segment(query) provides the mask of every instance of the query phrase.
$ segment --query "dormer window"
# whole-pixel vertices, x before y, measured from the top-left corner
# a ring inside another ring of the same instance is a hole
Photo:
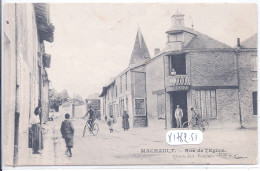
[[[169,35],[169,42],[174,42],[178,41],[179,42],[183,41],[183,34],[181,33],[177,34],[175,34]]]

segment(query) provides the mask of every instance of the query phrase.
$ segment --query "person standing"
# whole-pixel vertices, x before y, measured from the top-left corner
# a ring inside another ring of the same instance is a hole
[[[69,157],[72,157],[72,153],[71,148],[73,148],[73,143],[74,129],[73,125],[70,119],[70,116],[67,112],[65,115],[65,119],[67,119],[63,121],[61,125],[60,132],[61,130],[62,138],[66,139],[65,140],[66,146],[67,147],[66,154],[70,153],[69,154]]]
[[[177,107],[175,111],[175,116],[177,124],[177,128],[181,128],[182,126],[183,111],[182,110],[178,104]]]
[[[124,130],[124,131],[129,129],[130,128],[129,123],[129,116],[125,110],[124,113],[122,117],[122,127]]]
[[[34,115],[32,115],[31,128],[31,134],[30,132],[32,140],[32,144],[31,146],[33,150],[33,154],[42,154],[38,151],[43,149],[43,136],[40,123],[41,108],[40,107],[36,107],[34,111]]]

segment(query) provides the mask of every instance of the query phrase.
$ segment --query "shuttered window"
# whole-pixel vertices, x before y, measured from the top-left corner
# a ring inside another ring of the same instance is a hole
[[[165,117],[165,95],[163,94],[158,94],[157,97],[157,109],[158,119],[164,119]]]
[[[196,91],[195,106],[196,111],[199,111],[200,116],[203,118],[215,118],[217,117],[216,102],[216,90],[204,90],[202,91]]]

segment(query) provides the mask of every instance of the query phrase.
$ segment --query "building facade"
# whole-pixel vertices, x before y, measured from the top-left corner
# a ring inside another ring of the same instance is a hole
[[[256,78],[256,74],[250,70],[250,62],[256,59],[256,49],[241,48],[237,50],[194,30],[184,26],[184,15],[178,12],[171,17],[172,25],[169,31],[167,31],[168,41],[165,48],[149,61],[146,66],[147,110],[150,126],[156,125],[162,128],[177,128],[176,119],[174,115],[177,104],[181,107],[184,115],[181,122],[189,121],[192,116],[191,111],[192,107],[205,119],[214,121],[215,120],[221,121],[226,120],[233,121],[235,126],[239,126],[240,114],[242,117],[253,111],[253,103],[256,107],[256,100],[251,100],[256,98],[256,82],[252,81],[252,77]],[[250,99],[250,103],[245,103]],[[231,125],[225,124],[223,127]],[[246,62],[243,60],[249,60]]]
[[[5,165],[16,165],[23,162],[28,159],[28,155],[31,155],[31,149],[28,148],[28,128],[31,124],[31,117],[34,113],[34,109],[38,106],[42,107],[42,111],[40,119],[42,124],[46,120],[48,113],[48,105],[43,105],[48,102],[48,98],[43,98],[49,95],[43,94],[49,90],[44,90],[45,84],[48,80],[46,69],[50,64],[50,55],[45,53],[44,40],[52,43],[53,39],[54,26],[49,21],[49,6],[45,4],[13,3],[8,4],[4,4],[3,31],[4,42],[3,51],[3,65],[4,69],[3,80],[3,85],[4,89],[3,96],[4,97],[3,101],[4,139],[4,153]],[[49,58],[46,60],[47,55]]]
[[[130,118],[129,121],[131,127],[143,127],[147,126],[147,118],[146,105],[147,101],[145,88],[146,88],[145,80],[146,76],[145,71],[145,63],[150,59],[150,55],[148,51],[147,47],[140,29],[138,29],[134,46],[131,56],[130,60],[129,65],[124,71],[114,78],[112,80],[107,86],[103,87],[103,90],[100,96],[101,98],[101,117],[108,117],[113,116],[117,118],[121,118],[125,110],[128,113]],[[119,121],[118,124],[122,124]]]
[[[236,48],[237,52],[238,70],[239,81],[240,103],[240,108],[242,116],[242,122],[243,126],[248,127],[257,127],[257,45],[258,47],[257,40],[257,34],[255,34],[251,36],[251,37],[244,41],[240,44],[240,40],[238,39],[237,47]]]
[[[191,107],[200,114],[203,119],[207,119],[213,128],[215,123],[220,123],[221,127],[226,127],[233,126],[237,127],[245,125],[248,127],[256,125],[257,105],[257,36],[255,35],[242,43],[238,42],[238,46],[233,48],[197,31],[192,28],[185,27],[184,20],[184,14],[178,12],[171,17],[171,28],[166,32],[168,40],[163,50],[155,49],[155,54],[152,59],[140,57],[140,45],[145,43],[140,41],[142,38],[140,30],[138,31],[134,48],[128,68],[111,81],[111,83],[104,87],[101,96],[101,111],[104,116],[114,114],[117,116],[121,116],[124,110],[128,111],[131,119],[130,121],[132,126],[147,126],[165,129],[176,128],[177,124],[176,119],[174,115],[177,105],[181,107],[184,115],[182,119],[182,123],[190,120],[192,116],[191,111]],[[146,45],[143,49],[147,49]],[[149,54],[148,49],[146,54]]]

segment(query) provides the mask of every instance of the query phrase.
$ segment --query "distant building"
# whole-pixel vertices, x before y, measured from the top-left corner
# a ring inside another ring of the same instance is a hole
[[[126,110],[130,117],[129,121],[131,127],[142,127],[147,126],[146,103],[146,97],[145,86],[146,88],[145,81],[145,63],[150,59],[150,55],[148,51],[147,47],[140,29],[140,27],[137,32],[136,38],[133,50],[131,56],[130,60],[129,65],[125,70],[118,75],[107,85],[103,87],[103,90],[100,96],[101,98],[101,113],[102,117],[109,117],[113,115],[115,117],[121,117]]]
[[[73,99],[68,102],[66,102],[61,105],[59,113],[63,116],[61,117],[64,118],[66,113],[70,114],[71,118],[81,118],[85,116],[83,115],[85,115],[87,111],[86,104],[83,100],[83,102],[75,100],[76,99]]]

